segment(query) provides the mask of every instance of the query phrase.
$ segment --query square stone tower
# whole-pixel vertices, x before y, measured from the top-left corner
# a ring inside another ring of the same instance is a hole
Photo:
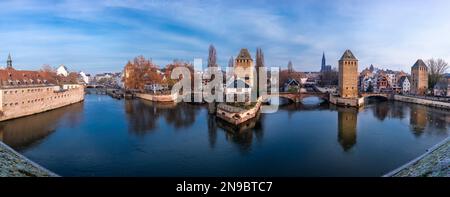
[[[249,49],[243,48],[238,55],[235,60],[234,69],[235,74],[239,77],[244,79],[245,83],[246,83],[251,86],[253,86],[254,79],[255,77],[253,71],[254,67],[253,60],[248,50]]]
[[[350,50],[346,50],[339,61],[339,93],[340,97],[345,98],[358,98],[358,61]]]
[[[425,95],[426,92],[428,88],[428,68],[424,62],[420,59],[418,59],[415,64],[411,67],[411,78],[412,80],[410,93],[414,95]]]

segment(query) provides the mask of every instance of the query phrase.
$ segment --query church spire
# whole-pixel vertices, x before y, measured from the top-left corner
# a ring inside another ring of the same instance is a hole
[[[7,64],[7,68],[12,68],[12,59],[10,54],[8,55]]]
[[[326,69],[326,64],[325,53],[323,52],[322,60],[321,67],[321,72],[325,71]]]
[[[325,54],[323,51],[322,62],[322,67],[323,69],[326,65]]]

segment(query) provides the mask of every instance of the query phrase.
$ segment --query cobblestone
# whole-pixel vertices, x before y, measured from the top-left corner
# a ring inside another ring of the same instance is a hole
[[[32,162],[11,149],[1,142],[0,143],[0,177],[48,177],[57,176],[57,175]]]
[[[447,137],[446,141],[434,149],[430,150],[430,152],[406,165],[397,172],[391,176],[398,177],[450,177],[450,139]]]

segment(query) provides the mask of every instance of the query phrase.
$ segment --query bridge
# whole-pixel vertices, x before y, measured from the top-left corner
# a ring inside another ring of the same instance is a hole
[[[361,97],[368,98],[372,97],[376,97],[380,98],[381,97],[387,99],[389,99],[391,96],[391,94],[385,93],[361,93]]]
[[[90,85],[86,85],[86,88],[106,88],[102,85],[99,85],[94,84]]]
[[[273,97],[277,97],[284,98],[296,103],[301,102],[304,98],[311,97],[317,97],[322,99],[323,100],[329,100],[329,95],[328,93],[316,92],[303,92],[299,93],[285,92],[279,92],[279,93],[268,95],[267,94],[267,98]]]

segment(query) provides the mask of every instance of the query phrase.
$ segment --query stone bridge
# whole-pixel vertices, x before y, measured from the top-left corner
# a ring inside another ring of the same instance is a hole
[[[386,99],[390,99],[391,98],[391,94],[385,93],[361,93],[361,97],[367,98],[372,97],[382,97]]]
[[[293,93],[289,92],[279,92],[279,93],[268,95],[266,96],[269,97],[274,97],[279,96],[277,97],[285,98],[297,103],[302,101],[304,98],[311,97],[318,97],[324,100],[329,100],[329,95],[328,93],[314,92]]]

